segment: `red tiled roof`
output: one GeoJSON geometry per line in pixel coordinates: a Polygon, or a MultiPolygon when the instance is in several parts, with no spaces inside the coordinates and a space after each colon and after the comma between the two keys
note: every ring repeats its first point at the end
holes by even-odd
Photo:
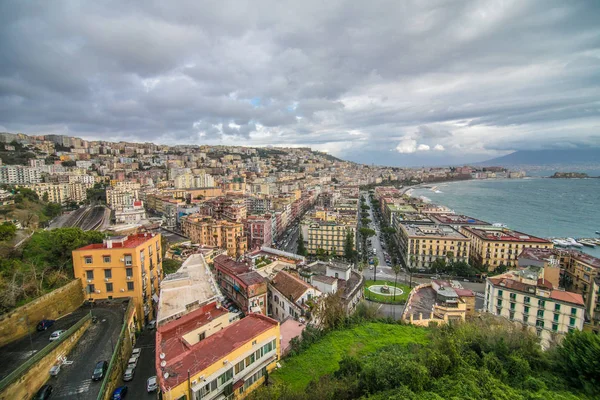
{"type": "Polygon", "coordinates": [[[581,294],[557,290],[553,290],[551,293],[550,298],[561,301],[583,306],[585,305],[581,294]]]}
{"type": "Polygon", "coordinates": [[[250,267],[247,263],[238,262],[230,257],[225,255],[220,255],[214,258],[214,263],[215,267],[219,267],[231,273],[236,274],[240,274],[248,272],[252,269],[250,267]]]}
{"type": "Polygon", "coordinates": [[[469,289],[458,289],[454,288],[455,291],[459,297],[474,297],[475,295],[473,291],[469,289]]]}
{"type": "MultiPolygon", "coordinates": [[[[252,340],[257,336],[278,325],[278,322],[261,314],[251,314],[217,332],[203,340],[191,346],[181,338],[186,332],[181,327],[180,320],[173,321],[158,329],[156,336],[157,356],[156,361],[157,375],[161,388],[172,388],[186,381],[188,373],[192,376],[200,372],[252,340]],[[160,364],[163,360],[167,363],[163,369],[160,364]],[[161,352],[165,355],[164,359],[160,359],[161,352]],[[164,375],[166,371],[169,375],[166,379],[164,375]]],[[[202,310],[197,310],[185,316],[193,321],[197,318],[202,318],[202,310]]]]}
{"type": "MultiPolygon", "coordinates": [[[[119,241],[113,240],[112,244],[112,248],[135,248],[154,238],[156,235],[149,233],[140,233],[142,234],[130,235],[122,243],[119,241]]],[[[87,245],[73,251],[93,250],[102,249],[108,249],[106,243],[101,243],[87,245]]]]}
{"type": "Polygon", "coordinates": [[[283,271],[279,271],[271,281],[271,285],[274,287],[283,295],[295,302],[309,289],[312,287],[302,280],[290,274],[283,271]]]}

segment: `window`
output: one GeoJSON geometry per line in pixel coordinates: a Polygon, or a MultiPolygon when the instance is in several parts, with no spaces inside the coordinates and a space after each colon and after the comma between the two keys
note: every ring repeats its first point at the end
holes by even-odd
{"type": "Polygon", "coordinates": [[[524,301],[526,304],[530,304],[530,297],[526,296],[524,297],[524,301]]]}
{"type": "Polygon", "coordinates": [[[510,299],[514,301],[516,300],[516,294],[514,293],[510,293],[510,299]]]}
{"type": "Polygon", "coordinates": [[[539,318],[543,318],[544,314],[544,310],[539,310],[537,311],[537,315],[539,318]]]}
{"type": "Polygon", "coordinates": [[[90,294],[95,292],[95,285],[93,284],[88,284],[87,288],[87,292],[90,294]]]}
{"type": "Polygon", "coordinates": [[[502,297],[503,293],[503,290],[498,290],[498,297],[502,297]]]}
{"type": "Polygon", "coordinates": [[[107,255],[103,256],[103,262],[106,263],[110,263],[111,261],[111,256],[107,255]]]}
{"type": "Polygon", "coordinates": [[[126,268],[126,276],[129,277],[133,277],[133,269],[131,268],[126,268]]]}
{"type": "Polygon", "coordinates": [[[85,256],[84,259],[85,264],[92,264],[93,261],[92,256],[85,256]]]}
{"type": "Polygon", "coordinates": [[[222,386],[223,385],[227,382],[233,378],[233,369],[231,368],[217,378],[218,386],[222,386]]]}
{"type": "Polygon", "coordinates": [[[110,269],[105,269],[104,271],[104,275],[106,279],[112,278],[112,270],[110,269]]]}
{"type": "Polygon", "coordinates": [[[95,279],[94,278],[94,275],[93,270],[87,270],[86,273],[86,279],[91,280],[95,279]]]}
{"type": "Polygon", "coordinates": [[[246,368],[255,362],[255,355],[253,352],[252,354],[247,357],[246,356],[245,362],[246,368]]]}
{"type": "Polygon", "coordinates": [[[546,307],[545,306],[545,300],[538,300],[538,306],[542,308],[546,307]]]}
{"type": "Polygon", "coordinates": [[[556,313],[555,312],[554,317],[553,321],[555,322],[558,322],[559,320],[560,314],[556,313]]]}
{"type": "Polygon", "coordinates": [[[237,374],[244,370],[245,366],[244,364],[244,360],[243,360],[239,362],[235,365],[235,374],[237,374]]]}
{"type": "Polygon", "coordinates": [[[526,323],[528,322],[528,315],[524,315],[523,318],[523,322],[526,323]]]}
{"type": "Polygon", "coordinates": [[[515,310],[516,303],[511,302],[510,304],[510,308],[511,310],[515,310]]]}
{"type": "Polygon", "coordinates": [[[543,328],[544,328],[544,321],[542,320],[537,320],[536,323],[536,327],[543,328]]]}
{"type": "Polygon", "coordinates": [[[497,306],[500,307],[502,306],[502,299],[497,299],[497,306]]]}
{"type": "Polygon", "coordinates": [[[206,336],[206,332],[201,332],[203,333],[198,334],[198,341],[200,341],[204,340],[206,336]]]}
{"type": "Polygon", "coordinates": [[[556,305],[555,303],[555,311],[560,311],[560,309],[561,305],[557,303],[556,305]]]}
{"type": "Polygon", "coordinates": [[[132,255],[125,255],[124,258],[125,265],[128,266],[132,265],[132,255]]]}
{"type": "Polygon", "coordinates": [[[134,289],[134,282],[127,282],[127,290],[129,291],[133,291],[134,289]]]}
{"type": "Polygon", "coordinates": [[[553,323],[552,326],[552,330],[553,332],[557,332],[558,330],[558,324],[553,323]]]}
{"type": "Polygon", "coordinates": [[[524,306],[524,310],[523,313],[525,314],[529,313],[529,311],[530,307],[526,306],[524,306]]]}
{"type": "Polygon", "coordinates": [[[113,292],[113,283],[106,283],[106,291],[109,292],[113,292]]]}
{"type": "Polygon", "coordinates": [[[512,320],[514,319],[514,315],[515,315],[514,311],[510,311],[509,314],[509,319],[512,320]]]}
{"type": "Polygon", "coordinates": [[[575,316],[577,313],[577,309],[575,308],[571,308],[571,315],[575,316]]]}
{"type": "Polygon", "coordinates": [[[575,326],[576,322],[576,319],[572,317],[569,320],[569,325],[571,326],[575,326]]]}

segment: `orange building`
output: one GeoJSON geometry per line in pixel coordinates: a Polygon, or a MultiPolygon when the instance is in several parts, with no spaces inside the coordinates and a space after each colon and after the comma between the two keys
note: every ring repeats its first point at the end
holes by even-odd
{"type": "Polygon", "coordinates": [[[139,328],[145,323],[155,318],[160,282],[163,276],[162,263],[161,234],[144,233],[127,236],[115,236],[105,239],[103,243],[85,246],[72,252],[74,271],[74,276],[81,279],[86,298],[96,300],[112,299],[132,297],[136,308],[136,324],[139,328]]]}
{"type": "Polygon", "coordinates": [[[181,226],[184,235],[190,238],[192,242],[197,243],[201,245],[217,247],[227,250],[228,255],[232,257],[238,257],[244,254],[247,250],[247,241],[244,232],[244,224],[240,222],[232,222],[224,220],[215,219],[211,217],[197,214],[192,214],[181,219],[181,226]]]}

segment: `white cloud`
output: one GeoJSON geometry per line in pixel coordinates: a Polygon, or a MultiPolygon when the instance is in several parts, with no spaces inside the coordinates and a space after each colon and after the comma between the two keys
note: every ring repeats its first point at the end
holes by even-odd
{"type": "Polygon", "coordinates": [[[418,148],[417,146],[417,151],[428,151],[430,150],[430,146],[425,144],[419,144],[418,148]]]}
{"type": "Polygon", "coordinates": [[[443,151],[445,150],[444,146],[440,144],[437,144],[435,145],[433,150],[436,151],[443,151]]]}
{"type": "Polygon", "coordinates": [[[412,139],[404,139],[397,145],[396,150],[397,151],[402,154],[408,154],[416,152],[417,150],[416,140],[412,139]]]}

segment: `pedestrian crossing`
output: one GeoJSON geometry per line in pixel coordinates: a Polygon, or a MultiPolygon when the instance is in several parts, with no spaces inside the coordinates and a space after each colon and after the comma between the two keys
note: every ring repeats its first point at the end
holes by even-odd
{"type": "Polygon", "coordinates": [[[57,391],[53,393],[53,398],[78,398],[76,396],[82,393],[88,392],[91,384],[91,379],[86,379],[86,380],[76,383],[65,385],[61,387],[57,391]]]}

